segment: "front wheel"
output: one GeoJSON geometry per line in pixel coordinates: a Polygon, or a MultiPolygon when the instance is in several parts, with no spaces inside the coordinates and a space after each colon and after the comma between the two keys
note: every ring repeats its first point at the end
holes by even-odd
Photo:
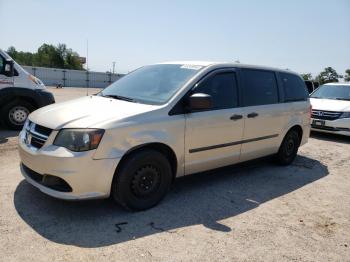
{"type": "Polygon", "coordinates": [[[278,152],[276,156],[278,163],[282,165],[287,165],[291,164],[294,160],[297,154],[300,143],[300,140],[298,132],[294,130],[290,130],[285,136],[282,142],[278,152]]]}
{"type": "Polygon", "coordinates": [[[170,164],[166,156],[159,152],[151,149],[147,149],[135,153],[129,156],[115,175],[112,184],[112,195],[113,199],[128,209],[137,211],[151,208],[161,201],[168,191],[172,181],[172,173],[170,164]]]}
{"type": "Polygon", "coordinates": [[[31,112],[35,109],[33,105],[32,105],[26,101],[20,100],[15,100],[5,105],[1,110],[1,117],[5,125],[9,128],[15,130],[20,130],[23,126],[25,121],[30,113],[31,112]]]}

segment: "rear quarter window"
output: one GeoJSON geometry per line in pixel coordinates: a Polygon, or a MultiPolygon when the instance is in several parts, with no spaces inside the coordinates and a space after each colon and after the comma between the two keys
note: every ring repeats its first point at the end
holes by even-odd
{"type": "Polygon", "coordinates": [[[284,73],[280,73],[280,75],[283,87],[284,93],[284,101],[286,102],[301,101],[306,101],[308,97],[308,93],[307,88],[305,83],[299,76],[292,74],[284,73]]]}

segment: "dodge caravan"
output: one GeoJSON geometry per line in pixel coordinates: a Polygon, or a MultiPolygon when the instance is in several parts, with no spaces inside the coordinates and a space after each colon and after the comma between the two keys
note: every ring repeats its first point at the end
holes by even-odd
{"type": "Polygon", "coordinates": [[[53,95],[49,92],[47,92],[45,86],[41,80],[30,74],[18,64],[5,52],[0,49],[0,119],[3,125],[9,128],[17,130],[21,130],[27,117],[28,117],[29,113],[41,107],[55,102],[53,95]]]}
{"type": "Polygon", "coordinates": [[[274,154],[281,165],[288,165],[294,160],[299,147],[307,142],[310,130],[310,104],[305,84],[299,75],[293,72],[265,67],[225,63],[197,62],[170,62],[145,66],[132,72],[109,86],[98,94],[48,106],[31,113],[19,136],[19,150],[21,161],[21,171],[27,181],[45,193],[54,197],[70,200],[111,197],[126,208],[133,210],[143,210],[154,206],[165,196],[174,178],[274,154]]]}

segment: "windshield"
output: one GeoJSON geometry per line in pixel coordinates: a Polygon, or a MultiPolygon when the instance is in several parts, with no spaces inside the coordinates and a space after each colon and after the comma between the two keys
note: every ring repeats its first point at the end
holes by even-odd
{"type": "Polygon", "coordinates": [[[156,104],[158,105],[166,103],[175,93],[203,67],[195,65],[165,64],[160,64],[156,65],[152,65],[143,67],[134,71],[115,82],[102,91],[99,95],[103,96],[112,97],[129,101],[150,104],[156,104]]]}
{"type": "Polygon", "coordinates": [[[350,100],[350,85],[344,85],[338,84],[340,85],[323,85],[321,86],[312,93],[311,97],[314,98],[331,99],[346,100],[350,100]]]}

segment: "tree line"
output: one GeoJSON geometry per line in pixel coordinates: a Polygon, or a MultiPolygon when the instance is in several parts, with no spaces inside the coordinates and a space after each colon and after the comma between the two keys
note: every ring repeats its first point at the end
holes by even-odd
{"type": "MultiPolygon", "coordinates": [[[[79,54],[66,46],[66,44],[59,44],[56,46],[49,44],[43,43],[45,44],[41,45],[35,53],[28,52],[18,51],[12,46],[8,48],[7,53],[18,63],[22,65],[55,68],[63,69],[67,69],[84,70],[83,65],[79,57],[79,54]]],[[[318,82],[321,84],[333,82],[339,82],[339,79],[343,79],[343,77],[346,82],[350,82],[350,69],[347,69],[344,76],[337,73],[336,70],[331,67],[327,67],[314,78],[311,73],[305,73],[301,74],[304,80],[309,80],[318,82]]]]}
{"type": "Polygon", "coordinates": [[[69,48],[64,44],[59,44],[56,46],[49,44],[45,43],[38,48],[37,52],[32,53],[28,52],[18,51],[12,46],[8,48],[7,53],[18,63],[22,65],[31,66],[45,67],[54,68],[67,69],[84,70],[78,53],[69,48]]]}
{"type": "Polygon", "coordinates": [[[318,74],[315,78],[313,78],[311,73],[307,73],[301,74],[304,80],[309,80],[319,82],[320,86],[321,85],[326,83],[339,82],[339,80],[344,78],[345,81],[348,82],[350,81],[350,69],[348,69],[345,71],[345,75],[341,75],[336,72],[336,70],[331,67],[326,67],[323,71],[318,74]]]}

